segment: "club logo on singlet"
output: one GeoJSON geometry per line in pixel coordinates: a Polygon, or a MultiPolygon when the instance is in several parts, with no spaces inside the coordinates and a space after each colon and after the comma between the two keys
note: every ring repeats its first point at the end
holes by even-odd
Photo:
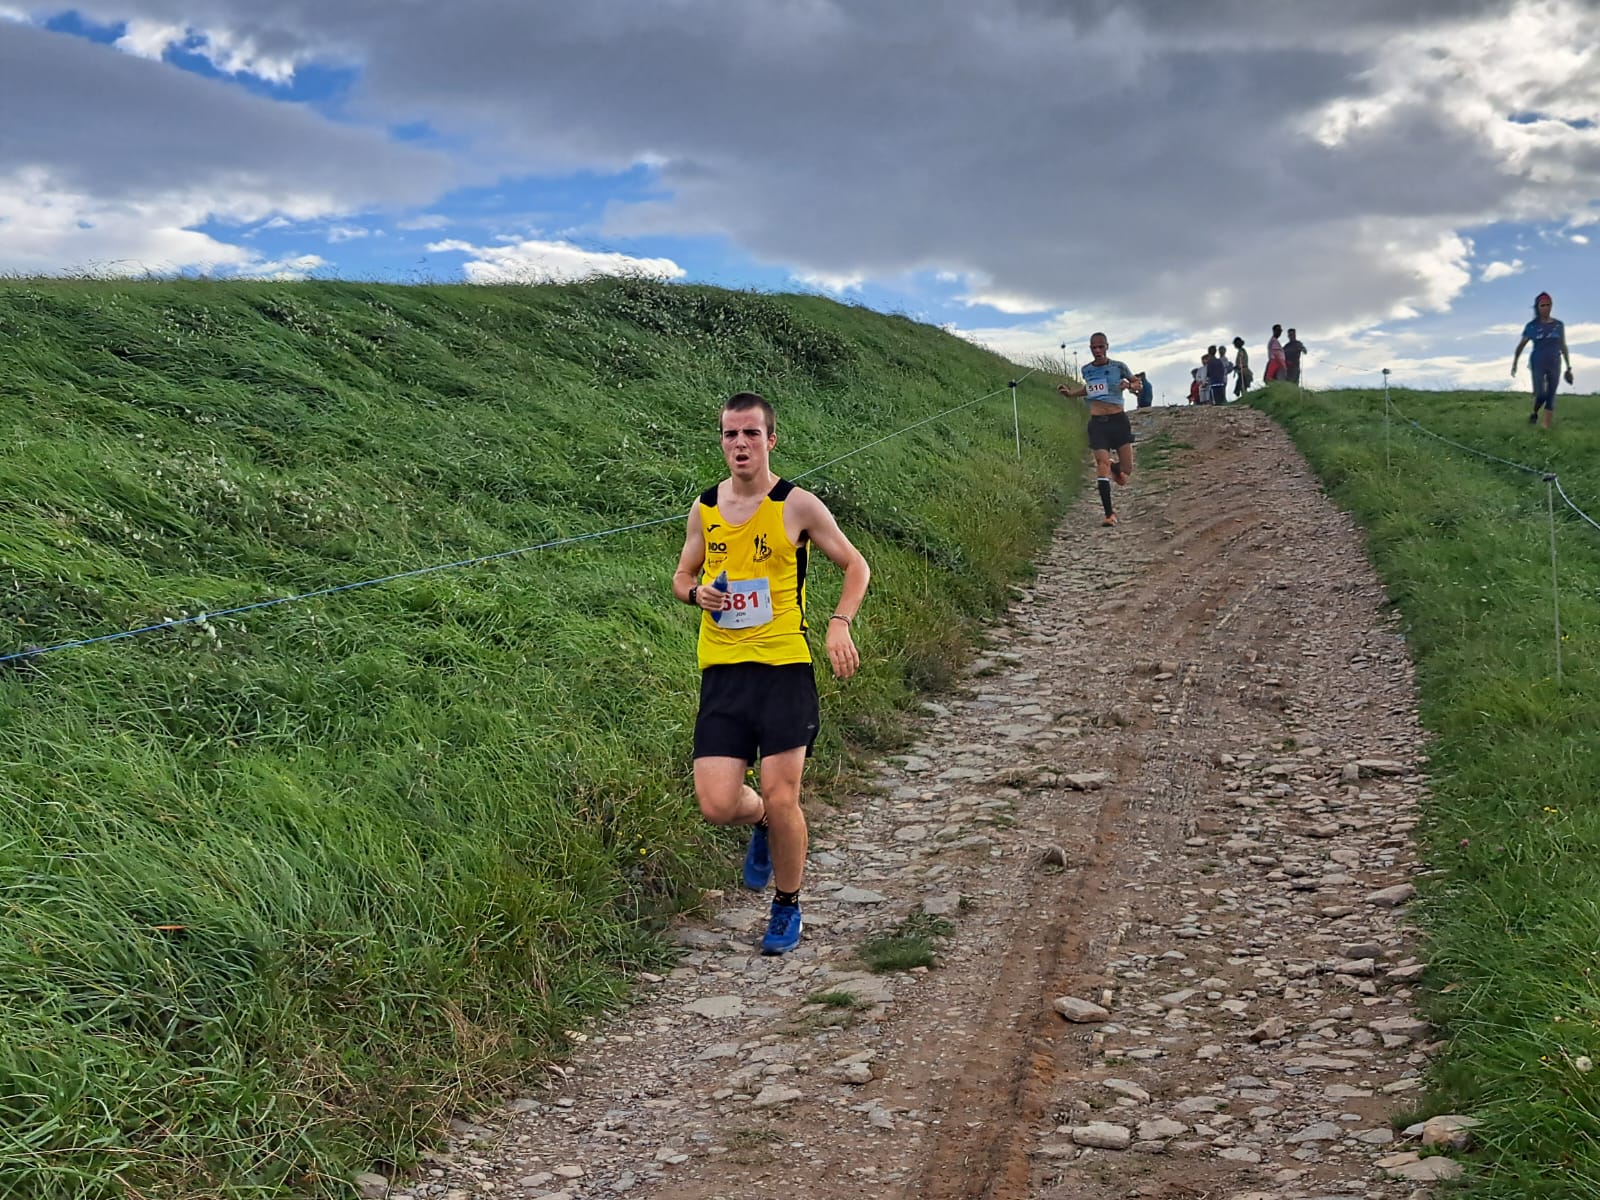
{"type": "Polygon", "coordinates": [[[760,562],[767,560],[772,555],[768,543],[767,534],[758,534],[754,539],[754,546],[753,561],[760,562]]]}

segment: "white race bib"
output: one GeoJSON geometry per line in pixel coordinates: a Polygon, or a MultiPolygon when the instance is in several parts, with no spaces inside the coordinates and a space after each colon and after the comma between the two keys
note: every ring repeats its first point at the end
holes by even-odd
{"type": "Polygon", "coordinates": [[[1090,400],[1106,400],[1108,395],[1108,384],[1102,380],[1095,380],[1086,382],[1087,396],[1090,400]]]}
{"type": "Polygon", "coordinates": [[[714,620],[722,629],[742,629],[766,624],[772,620],[770,584],[766,576],[754,579],[729,581],[726,587],[730,605],[720,612],[712,614],[714,620]]]}

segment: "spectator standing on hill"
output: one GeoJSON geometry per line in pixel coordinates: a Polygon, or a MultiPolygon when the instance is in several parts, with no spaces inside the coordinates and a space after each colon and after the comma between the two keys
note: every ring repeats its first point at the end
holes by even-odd
{"type": "Polygon", "coordinates": [[[1203,368],[1193,368],[1191,372],[1191,383],[1188,395],[1188,402],[1192,405],[1202,403],[1202,391],[1205,386],[1202,381],[1203,368]]]}
{"type": "Polygon", "coordinates": [[[1107,358],[1108,342],[1105,333],[1095,332],[1090,340],[1091,361],[1080,369],[1081,383],[1075,386],[1060,385],[1057,390],[1062,396],[1085,399],[1089,407],[1088,441],[1095,460],[1097,487],[1104,512],[1103,526],[1115,526],[1117,521],[1112,502],[1112,479],[1120,486],[1126,485],[1134,469],[1133,447],[1134,437],[1124,406],[1123,392],[1138,391],[1138,379],[1123,363],[1107,358]]]}
{"type": "Polygon", "coordinates": [[[1553,301],[1548,292],[1541,292],[1534,301],[1535,318],[1526,324],[1514,353],[1511,373],[1514,379],[1523,349],[1531,342],[1533,346],[1529,359],[1530,374],[1533,378],[1534,406],[1528,420],[1531,425],[1538,420],[1540,407],[1545,408],[1544,425],[1547,430],[1552,425],[1559,370],[1565,359],[1565,380],[1569,386],[1573,381],[1569,354],[1564,335],[1564,323],[1552,316],[1553,301]]]}
{"type": "Polygon", "coordinates": [[[1265,376],[1265,381],[1270,382],[1282,377],[1286,368],[1285,354],[1280,340],[1283,330],[1281,324],[1274,324],[1268,344],[1268,363],[1265,376]]]}
{"type": "Polygon", "coordinates": [[[675,598],[700,610],[698,661],[701,671],[700,704],[694,732],[694,782],[702,815],[713,824],[754,825],[743,868],[744,885],[758,891],[774,880],[776,891],[761,949],[767,955],[784,954],[798,946],[803,925],[799,901],[807,850],[807,826],[799,798],[803,769],[818,732],[819,707],[804,612],[808,551],[813,544],[844,571],[840,600],[826,627],[826,650],[835,676],[848,679],[860,664],[850,628],[866,593],[871,570],[819,498],[772,473],[768,457],[776,441],[775,412],[762,395],[746,392],[731,396],[721,412],[721,445],[730,476],[699,495],[688,515],[686,539],[672,580],[675,598]],[[759,758],[760,792],[746,784],[746,772],[759,758]]]}
{"type": "Polygon", "coordinates": [[[1233,371],[1233,366],[1228,360],[1225,346],[1212,347],[1212,353],[1207,366],[1207,375],[1210,404],[1221,405],[1226,402],[1227,375],[1233,371]]]}
{"type": "Polygon", "coordinates": [[[1285,360],[1285,377],[1287,381],[1298,385],[1300,381],[1300,371],[1301,357],[1306,351],[1306,347],[1298,339],[1296,330],[1291,327],[1287,331],[1289,341],[1284,344],[1283,349],[1285,360]]]}
{"type": "Polygon", "coordinates": [[[1236,336],[1232,343],[1236,351],[1236,356],[1234,364],[1235,376],[1234,396],[1238,397],[1248,391],[1253,381],[1253,375],[1250,369],[1248,352],[1242,338],[1236,336]]]}
{"type": "Polygon", "coordinates": [[[1137,408],[1143,409],[1153,407],[1153,387],[1147,378],[1146,372],[1142,371],[1135,374],[1139,384],[1137,400],[1137,408]]]}

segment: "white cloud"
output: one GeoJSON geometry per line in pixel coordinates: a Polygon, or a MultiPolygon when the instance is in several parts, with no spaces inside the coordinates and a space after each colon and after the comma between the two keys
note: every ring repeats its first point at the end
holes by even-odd
{"type": "Polygon", "coordinates": [[[1571,234],[1569,240],[1573,243],[1579,245],[1588,245],[1590,240],[1588,236],[1581,234],[1571,234]]]}
{"type": "Polygon", "coordinates": [[[469,257],[462,267],[469,281],[476,283],[522,283],[574,281],[599,276],[640,276],[665,279],[681,278],[686,273],[676,263],[664,258],[639,258],[613,252],[586,251],[568,242],[558,241],[523,240],[500,246],[477,246],[465,241],[453,239],[430,244],[426,249],[431,253],[462,253],[469,257]]]}
{"type": "Polygon", "coordinates": [[[182,44],[186,37],[186,31],[183,26],[136,19],[127,23],[122,34],[114,44],[117,49],[136,57],[159,61],[168,49],[182,44]]]}
{"type": "Polygon", "coordinates": [[[195,270],[206,272],[242,266],[252,261],[252,253],[188,228],[202,221],[211,202],[205,197],[176,195],[147,201],[109,201],[58,186],[44,170],[24,169],[0,177],[0,274],[81,273],[95,275],[135,276],[195,270]]]}
{"type": "Polygon", "coordinates": [[[284,259],[251,263],[235,272],[238,277],[245,278],[283,281],[304,279],[326,264],[326,260],[316,254],[305,254],[284,259]]]}
{"type": "Polygon", "coordinates": [[[863,287],[865,280],[860,274],[836,275],[821,273],[802,272],[791,276],[797,283],[835,295],[858,291],[863,287]]]}
{"type": "Polygon", "coordinates": [[[334,225],[328,229],[326,235],[329,242],[335,244],[374,236],[374,231],[368,228],[355,226],[341,225],[334,225]]]}
{"type": "Polygon", "coordinates": [[[1600,323],[1588,322],[1584,323],[1567,323],[1565,327],[1565,336],[1569,347],[1581,344],[1600,344],[1600,323]]]}
{"type": "Polygon", "coordinates": [[[257,278],[301,278],[326,262],[315,254],[268,262],[255,251],[203,234],[191,228],[233,201],[196,192],[176,192],[162,197],[112,202],[62,188],[41,170],[27,169],[0,176],[0,274],[35,275],[66,273],[105,277],[136,277],[190,273],[257,278]]]}
{"type": "Polygon", "coordinates": [[[1496,260],[1488,263],[1483,269],[1480,275],[1480,281],[1486,283],[1520,274],[1524,271],[1525,265],[1522,259],[1518,258],[1508,262],[1496,260]]]}
{"type": "Polygon", "coordinates": [[[1053,306],[1046,301],[994,291],[971,292],[961,298],[961,302],[969,307],[985,306],[1009,315],[1028,315],[1047,311],[1053,306]]]}

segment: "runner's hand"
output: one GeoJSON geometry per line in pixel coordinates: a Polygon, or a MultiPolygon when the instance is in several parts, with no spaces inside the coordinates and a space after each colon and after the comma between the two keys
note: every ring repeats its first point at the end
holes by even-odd
{"type": "Polygon", "coordinates": [[[830,621],[826,639],[827,650],[832,670],[837,678],[846,679],[852,676],[859,666],[859,654],[850,632],[850,626],[842,620],[830,621]]]}
{"type": "Polygon", "coordinates": [[[1564,372],[1564,380],[1569,386],[1573,384],[1573,373],[1570,367],[1564,372]]]}
{"type": "Polygon", "coordinates": [[[1517,365],[1514,363],[1511,368],[1511,375],[1514,379],[1517,373],[1517,365]]]}

